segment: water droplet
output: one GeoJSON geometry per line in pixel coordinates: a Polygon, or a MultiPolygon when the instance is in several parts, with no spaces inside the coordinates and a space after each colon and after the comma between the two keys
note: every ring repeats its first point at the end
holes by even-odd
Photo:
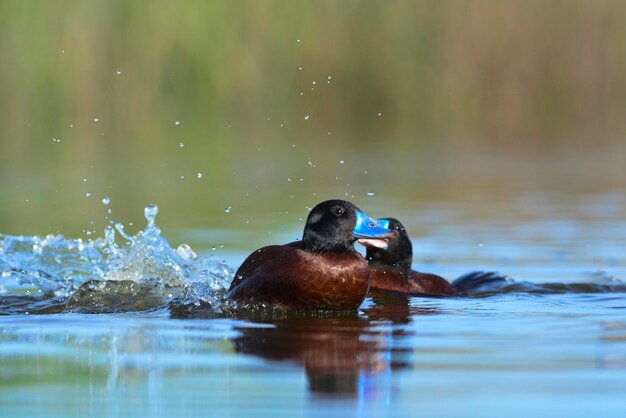
{"type": "Polygon", "coordinates": [[[62,142],[61,141],[61,139],[57,138],[52,138],[52,141],[56,143],[62,142]]]}
{"type": "Polygon", "coordinates": [[[342,164],[343,165],[345,161],[343,160],[339,160],[339,164],[342,164]]]}
{"type": "Polygon", "coordinates": [[[98,123],[100,120],[100,118],[98,117],[94,117],[93,121],[96,123],[98,123]]]}
{"type": "Polygon", "coordinates": [[[378,113],[379,118],[381,115],[382,117],[382,113],[378,113]]]}
{"type": "Polygon", "coordinates": [[[108,197],[104,197],[102,200],[103,205],[108,205],[110,202],[110,198],[108,197]]]}
{"type": "Polygon", "coordinates": [[[83,182],[87,182],[87,178],[83,178],[83,182]]]}
{"type": "Polygon", "coordinates": [[[303,96],[304,94],[304,92],[300,92],[300,95],[303,96]]]}
{"type": "Polygon", "coordinates": [[[149,204],[151,205],[146,206],[144,210],[144,214],[148,222],[148,226],[153,226],[156,216],[158,213],[158,206],[154,204],[149,204]]]}
{"type": "Polygon", "coordinates": [[[301,39],[298,38],[297,41],[297,43],[301,43],[301,39]]]}
{"type": "Polygon", "coordinates": [[[116,71],[116,75],[121,75],[122,73],[122,71],[118,69],[116,71]]]}
{"type": "Polygon", "coordinates": [[[316,81],[312,81],[312,84],[315,85],[316,85],[316,81]]]}
{"type": "Polygon", "coordinates": [[[375,195],[374,192],[367,192],[367,196],[374,196],[375,195]]]}
{"type": "Polygon", "coordinates": [[[181,142],[180,141],[179,146],[180,148],[184,148],[185,146],[185,144],[181,142]]]}
{"type": "Polygon", "coordinates": [[[86,192],[85,195],[86,197],[90,197],[92,194],[90,192],[86,192]]]}
{"type": "Polygon", "coordinates": [[[200,179],[203,177],[203,173],[199,172],[197,174],[197,178],[200,179]]]}
{"type": "Polygon", "coordinates": [[[304,68],[302,67],[298,67],[298,71],[299,69],[300,71],[304,68]]]}
{"type": "Polygon", "coordinates": [[[232,207],[228,206],[230,207],[226,207],[224,210],[225,213],[229,214],[231,211],[232,207]]]}
{"type": "Polygon", "coordinates": [[[287,178],[287,181],[290,182],[293,180],[291,178],[287,178]]]}
{"type": "Polygon", "coordinates": [[[178,120],[176,120],[175,123],[176,126],[178,126],[182,123],[178,120]]]}
{"type": "Polygon", "coordinates": [[[309,120],[310,116],[309,115],[305,115],[304,118],[304,120],[309,120]]]}
{"type": "Polygon", "coordinates": [[[327,79],[330,80],[332,79],[332,76],[328,76],[327,79]]]}
{"type": "Polygon", "coordinates": [[[197,259],[197,255],[193,250],[188,244],[180,244],[176,250],[177,255],[178,254],[186,260],[193,260],[197,259]]]}
{"type": "Polygon", "coordinates": [[[180,177],[181,180],[185,179],[185,177],[186,176],[182,175],[180,177]]]}

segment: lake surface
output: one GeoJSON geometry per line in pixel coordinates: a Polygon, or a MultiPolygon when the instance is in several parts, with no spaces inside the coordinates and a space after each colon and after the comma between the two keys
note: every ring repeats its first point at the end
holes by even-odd
{"type": "Polygon", "coordinates": [[[127,0],[46,2],[0,1],[0,277],[0,417],[326,417],[622,417],[626,416],[626,175],[626,46],[626,2],[414,1],[375,2],[293,1],[286,2],[174,1],[132,2],[127,0]],[[499,271],[520,285],[463,298],[368,298],[357,312],[293,314],[236,308],[222,298],[235,269],[255,248],[299,239],[308,209],[332,197],[350,200],[373,218],[395,216],[406,226],[414,246],[414,268],[453,279],[473,270],[499,271]]]}
{"type": "MultiPolygon", "coordinates": [[[[237,313],[220,307],[219,290],[255,244],[248,243],[246,226],[234,231],[193,229],[174,230],[173,235],[199,249],[200,257],[195,259],[184,246],[174,250],[156,224],[150,224],[139,234],[106,238],[94,242],[65,239],[2,236],[0,258],[4,278],[0,330],[0,415],[9,417],[194,416],[390,416],[507,416],[622,417],[626,410],[626,302],[621,281],[626,277],[625,195],[608,191],[567,193],[534,190],[512,194],[486,206],[480,196],[461,204],[452,200],[421,201],[415,211],[408,202],[372,199],[371,216],[389,216],[381,207],[392,208],[413,236],[415,269],[443,274],[448,280],[475,269],[496,270],[515,279],[539,285],[543,283],[591,284],[558,291],[536,292],[517,291],[467,298],[369,297],[358,312],[293,314],[237,313]],[[139,281],[161,291],[165,282],[184,281],[184,291],[178,295],[156,293],[166,304],[150,310],[97,314],[58,311],[84,279],[113,278],[139,281]],[[194,245],[207,237],[227,237],[225,248],[203,249],[194,245]],[[249,250],[230,250],[232,241],[249,250]]],[[[276,234],[254,239],[260,244],[288,241],[300,235],[301,224],[295,222],[276,234]]]]}

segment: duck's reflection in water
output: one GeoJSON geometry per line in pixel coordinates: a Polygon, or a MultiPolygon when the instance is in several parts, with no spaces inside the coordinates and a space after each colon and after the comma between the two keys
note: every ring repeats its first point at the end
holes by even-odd
{"type": "Polygon", "coordinates": [[[238,330],[243,334],[234,340],[236,351],[246,354],[258,356],[271,361],[291,360],[303,365],[306,372],[309,388],[312,393],[322,395],[340,395],[346,397],[388,397],[390,392],[390,375],[392,370],[410,367],[412,350],[395,347],[395,339],[411,335],[406,326],[412,315],[433,314],[433,310],[427,310],[411,307],[407,296],[374,296],[370,304],[360,313],[327,316],[311,315],[261,321],[272,327],[243,327],[238,330]]]}

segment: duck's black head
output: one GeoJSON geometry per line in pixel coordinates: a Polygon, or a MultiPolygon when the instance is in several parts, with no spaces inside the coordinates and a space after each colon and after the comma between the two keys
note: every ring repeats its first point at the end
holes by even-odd
{"type": "Polygon", "coordinates": [[[376,221],[379,227],[398,232],[394,236],[387,238],[387,248],[379,248],[375,246],[367,247],[366,258],[372,268],[384,269],[393,268],[407,275],[411,269],[412,259],[412,245],[408,235],[403,225],[396,218],[381,218],[376,221]]]}
{"type": "Polygon", "coordinates": [[[303,248],[310,251],[319,252],[333,251],[337,252],[346,251],[355,252],[353,245],[355,241],[363,239],[382,246],[386,244],[386,239],[396,234],[386,228],[379,227],[376,222],[366,215],[352,203],[342,200],[329,200],[320,203],[312,209],[307,218],[302,241],[303,248]]]}

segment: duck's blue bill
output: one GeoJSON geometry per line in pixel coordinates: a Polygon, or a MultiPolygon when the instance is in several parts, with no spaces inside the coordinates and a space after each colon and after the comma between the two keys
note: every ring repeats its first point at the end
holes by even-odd
{"type": "Polygon", "coordinates": [[[392,231],[377,224],[377,222],[372,219],[365,214],[359,211],[356,211],[356,225],[353,231],[353,236],[356,238],[381,238],[388,237],[392,231]]]}
{"type": "Polygon", "coordinates": [[[389,227],[390,221],[387,219],[381,218],[383,219],[379,219],[376,221],[377,225],[378,226],[382,228],[389,229],[389,227]]]}

